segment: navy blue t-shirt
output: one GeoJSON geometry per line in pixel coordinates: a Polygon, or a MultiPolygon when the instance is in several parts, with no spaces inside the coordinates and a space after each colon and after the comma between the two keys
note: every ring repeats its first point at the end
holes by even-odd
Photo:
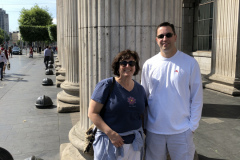
{"type": "MultiPolygon", "coordinates": [[[[147,106],[147,100],[144,88],[138,83],[139,82],[134,81],[134,88],[130,91],[128,91],[123,87],[116,81],[108,101],[105,107],[105,111],[103,117],[102,117],[104,121],[110,128],[118,133],[121,133],[133,130],[138,129],[142,126],[142,120],[141,116],[144,114],[145,106],[147,106]]],[[[91,97],[94,101],[104,104],[107,98],[112,82],[112,77],[103,80],[99,82],[96,86],[94,91],[91,97]]],[[[132,142],[134,138],[134,134],[129,136],[123,136],[124,142],[125,144],[132,143],[132,142]]]]}

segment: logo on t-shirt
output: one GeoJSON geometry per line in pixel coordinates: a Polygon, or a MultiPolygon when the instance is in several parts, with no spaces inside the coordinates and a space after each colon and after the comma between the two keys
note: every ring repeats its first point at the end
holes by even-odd
{"type": "Polygon", "coordinates": [[[128,96],[128,102],[130,106],[128,107],[136,107],[134,104],[136,103],[136,99],[130,96],[129,98],[128,96]]]}

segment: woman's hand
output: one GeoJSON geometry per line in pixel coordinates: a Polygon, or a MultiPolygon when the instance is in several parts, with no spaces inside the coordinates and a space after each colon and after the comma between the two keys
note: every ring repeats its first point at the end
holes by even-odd
{"type": "Polygon", "coordinates": [[[93,100],[90,100],[89,106],[88,115],[91,120],[96,126],[99,129],[107,135],[114,146],[119,147],[120,147],[124,144],[123,141],[124,141],[120,135],[116,132],[111,129],[102,119],[100,115],[99,115],[101,110],[103,106],[104,105],[93,100]]]}
{"type": "Polygon", "coordinates": [[[115,147],[120,147],[124,144],[123,140],[124,141],[122,138],[117,132],[113,131],[108,134],[107,135],[112,143],[115,147]]]}

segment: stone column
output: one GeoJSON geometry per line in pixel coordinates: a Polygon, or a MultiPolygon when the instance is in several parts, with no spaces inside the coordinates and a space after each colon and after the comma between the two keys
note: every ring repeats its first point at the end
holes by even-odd
{"type": "Polygon", "coordinates": [[[213,35],[213,42],[212,59],[211,74],[207,76],[210,81],[205,84],[205,87],[211,89],[235,96],[236,95],[240,95],[240,54],[239,37],[240,33],[239,18],[239,0],[223,0],[214,2],[213,35]]]}
{"type": "MultiPolygon", "coordinates": [[[[145,60],[158,53],[160,50],[155,41],[157,25],[165,21],[169,21],[176,25],[176,32],[180,33],[181,27],[181,0],[176,1],[174,0],[154,0],[150,1],[142,0],[90,0],[79,0],[78,9],[79,44],[79,76],[80,88],[79,92],[80,96],[80,121],[73,127],[69,133],[69,139],[71,143],[64,147],[61,147],[62,153],[62,160],[73,160],[92,159],[94,158],[83,153],[85,131],[91,125],[91,121],[87,118],[89,100],[96,84],[96,83],[105,78],[112,76],[111,67],[111,63],[114,57],[121,51],[127,49],[138,51],[141,60],[140,63],[141,67],[145,60]]],[[[178,46],[180,46],[181,35],[179,34],[178,37],[178,46]]],[[[140,74],[134,78],[138,81],[140,81],[140,74]]]]}
{"type": "MultiPolygon", "coordinates": [[[[58,52],[57,52],[58,54],[56,59],[55,60],[55,67],[56,73],[61,67],[61,55],[62,53],[60,47],[61,49],[61,30],[60,28],[62,27],[61,22],[62,24],[61,17],[61,11],[62,13],[61,8],[62,0],[58,0],[56,1],[57,15],[57,25],[58,23],[57,28],[57,42],[58,52]]],[[[56,74],[57,76],[57,73],[56,74]]]]}
{"type": "Polygon", "coordinates": [[[68,112],[79,111],[79,59],[78,38],[78,23],[77,0],[64,0],[64,7],[67,8],[65,13],[65,17],[67,17],[65,22],[66,26],[64,39],[65,47],[65,52],[67,56],[66,60],[66,77],[65,81],[61,84],[61,89],[62,87],[63,91],[59,92],[57,96],[57,108],[58,112],[68,112]]]}
{"type": "Polygon", "coordinates": [[[61,68],[58,68],[56,74],[57,75],[56,80],[56,86],[59,87],[63,81],[65,81],[66,66],[67,54],[65,50],[65,40],[64,35],[66,31],[66,27],[67,13],[66,13],[69,9],[64,6],[66,5],[63,5],[67,2],[64,0],[59,0],[59,12],[58,17],[59,15],[59,22],[60,20],[58,27],[59,25],[59,40],[60,40],[58,48],[58,52],[60,52],[59,63],[61,64],[61,68]]]}

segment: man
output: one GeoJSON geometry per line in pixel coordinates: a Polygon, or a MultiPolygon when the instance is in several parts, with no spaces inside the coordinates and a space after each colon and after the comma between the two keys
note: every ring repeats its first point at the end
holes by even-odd
{"type": "Polygon", "coordinates": [[[51,51],[48,47],[47,45],[46,48],[44,51],[44,62],[46,67],[46,71],[48,68],[48,63],[50,59],[51,53],[51,51]]]}
{"type": "Polygon", "coordinates": [[[156,41],[161,50],[158,54],[147,60],[143,66],[141,82],[145,90],[148,97],[147,120],[146,125],[146,160],[166,160],[166,155],[168,151],[172,160],[193,160],[195,150],[195,146],[193,142],[193,133],[198,127],[201,116],[203,101],[201,76],[199,66],[195,59],[184,53],[176,49],[175,43],[177,38],[174,27],[174,25],[167,22],[164,22],[157,27],[157,32],[156,41]]]}

